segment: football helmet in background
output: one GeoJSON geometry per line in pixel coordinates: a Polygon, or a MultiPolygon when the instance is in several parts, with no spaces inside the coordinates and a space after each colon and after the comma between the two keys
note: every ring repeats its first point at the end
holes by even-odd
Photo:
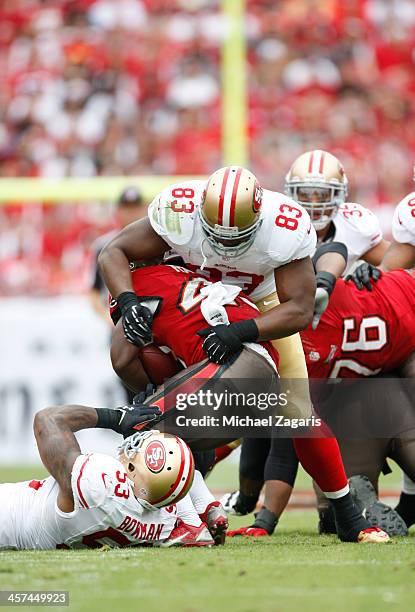
{"type": "Polygon", "coordinates": [[[202,228],[208,242],[216,253],[228,257],[236,257],[246,252],[252,243],[261,224],[260,213],[263,191],[254,175],[247,169],[237,166],[220,168],[209,177],[203,199],[199,211],[202,228]]]}
{"type": "Polygon", "coordinates": [[[194,459],[191,451],[185,442],[176,436],[153,430],[145,432],[138,432],[127,438],[119,448],[119,460],[124,467],[129,478],[133,483],[133,487],[136,498],[144,500],[156,507],[163,507],[177,502],[187,494],[193,482],[194,472],[194,459]]]}
{"type": "Polygon", "coordinates": [[[300,155],[293,163],[285,179],[285,191],[287,195],[302,205],[307,211],[316,230],[324,229],[331,221],[335,215],[340,205],[344,203],[347,196],[348,182],[343,166],[335,156],[325,151],[319,150],[313,150],[300,155]]]}

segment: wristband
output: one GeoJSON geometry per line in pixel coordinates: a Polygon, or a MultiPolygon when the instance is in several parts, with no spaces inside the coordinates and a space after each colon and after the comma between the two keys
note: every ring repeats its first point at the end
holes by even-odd
{"type": "Polygon", "coordinates": [[[234,323],[232,323],[230,327],[233,333],[237,335],[241,342],[257,342],[259,335],[259,331],[256,323],[254,319],[250,319],[234,323]]]}
{"type": "Polygon", "coordinates": [[[120,424],[120,414],[117,410],[105,408],[96,408],[97,418],[97,423],[95,427],[98,428],[111,429],[118,433],[121,433],[120,424]]]}
{"type": "Polygon", "coordinates": [[[330,296],[337,280],[336,276],[331,273],[324,271],[319,271],[316,275],[316,279],[317,287],[323,288],[327,291],[330,296]]]}
{"type": "Polygon", "coordinates": [[[139,304],[138,298],[134,292],[131,291],[121,292],[117,298],[117,303],[123,315],[128,307],[139,304]]]}

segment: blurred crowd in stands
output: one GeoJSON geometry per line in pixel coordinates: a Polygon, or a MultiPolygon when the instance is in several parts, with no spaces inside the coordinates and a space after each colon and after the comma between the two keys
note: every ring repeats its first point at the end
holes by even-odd
{"type": "MultiPolygon", "coordinates": [[[[217,0],[4,0],[0,1],[0,72],[3,76],[0,91],[0,177],[37,176],[49,177],[144,174],[207,174],[221,165],[220,94],[220,48],[228,27],[217,0]]],[[[281,191],[285,174],[295,156],[310,148],[324,148],[339,156],[349,177],[352,199],[377,210],[388,224],[390,208],[410,190],[415,152],[415,0],[247,0],[246,34],[248,59],[250,166],[266,187],[281,191]]],[[[110,229],[112,222],[109,208],[98,204],[71,206],[0,207],[0,294],[38,293],[82,290],[87,282],[88,247],[96,236],[110,229]]]]}

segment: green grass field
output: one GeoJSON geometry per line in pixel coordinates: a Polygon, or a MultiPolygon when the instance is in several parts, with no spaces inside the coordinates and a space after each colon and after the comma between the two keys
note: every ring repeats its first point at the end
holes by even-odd
{"type": "MultiPolygon", "coordinates": [[[[114,612],[124,610],[200,612],[224,610],[244,612],[317,610],[357,612],[371,610],[410,610],[414,608],[415,594],[415,539],[411,536],[383,546],[342,544],[333,536],[316,536],[316,513],[312,510],[292,510],[285,513],[274,536],[269,538],[228,540],[225,547],[209,549],[125,549],[98,551],[76,551],[0,552],[0,589],[68,590],[70,594],[70,610],[114,612]]],[[[237,476],[235,466],[225,462],[212,474],[209,483],[212,488],[234,488],[237,476]]],[[[40,468],[0,469],[0,481],[15,480],[44,475],[40,468]]],[[[399,484],[399,473],[387,477],[387,487],[391,488],[399,484]]],[[[231,520],[232,527],[247,524],[247,519],[243,517],[231,520]]],[[[309,487],[308,478],[301,474],[299,487],[309,487]]]]}

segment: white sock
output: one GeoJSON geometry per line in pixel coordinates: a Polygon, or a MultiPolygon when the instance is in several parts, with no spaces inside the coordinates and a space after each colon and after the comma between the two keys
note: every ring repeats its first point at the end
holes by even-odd
{"type": "Polygon", "coordinates": [[[328,492],[323,492],[326,497],[330,499],[338,499],[345,496],[346,495],[350,492],[349,483],[347,483],[345,487],[336,491],[328,492]]]}
{"type": "Polygon", "coordinates": [[[208,488],[206,484],[200,471],[195,470],[194,479],[192,486],[189,492],[191,498],[196,511],[200,514],[204,512],[208,504],[212,502],[216,501],[214,497],[208,488]]]}
{"type": "Polygon", "coordinates": [[[415,483],[405,474],[407,473],[403,473],[403,487],[402,489],[405,494],[411,495],[415,495],[415,483]]]}
{"type": "Polygon", "coordinates": [[[189,493],[183,499],[176,503],[177,515],[184,523],[197,527],[201,526],[201,521],[199,516],[193,504],[189,493]]]}

